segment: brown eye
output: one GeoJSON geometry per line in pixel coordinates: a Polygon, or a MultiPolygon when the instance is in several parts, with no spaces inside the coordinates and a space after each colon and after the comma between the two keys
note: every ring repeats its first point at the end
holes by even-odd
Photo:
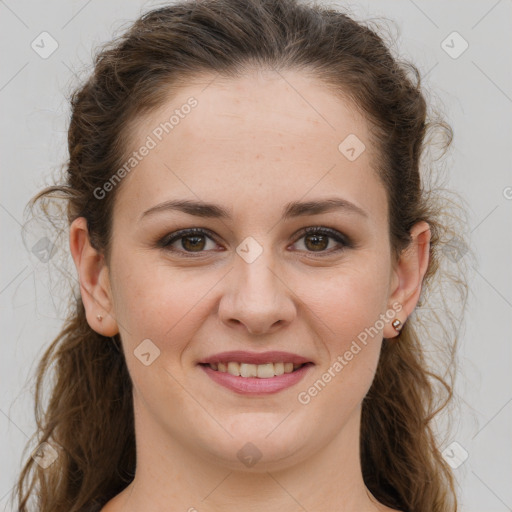
{"type": "Polygon", "coordinates": [[[329,237],[319,234],[309,234],[304,237],[305,241],[305,246],[309,249],[314,250],[312,251],[324,250],[328,247],[329,243],[329,237]]]}
{"type": "Polygon", "coordinates": [[[309,227],[302,232],[302,236],[299,240],[304,239],[304,245],[306,252],[310,252],[325,253],[330,254],[354,246],[348,238],[335,230],[329,228],[315,227],[309,227]],[[334,245],[328,251],[330,242],[334,242],[334,245]]]}
{"type": "Polygon", "coordinates": [[[197,228],[191,228],[193,229],[182,230],[168,235],[158,242],[159,247],[172,252],[187,254],[188,253],[201,253],[211,249],[215,249],[216,244],[212,237],[208,235],[204,230],[197,228]],[[208,248],[208,241],[212,242],[212,246],[208,248]]]}
{"type": "MultiPolygon", "coordinates": [[[[212,235],[209,231],[199,228],[190,228],[169,234],[156,243],[158,247],[170,252],[183,256],[191,256],[200,255],[216,249],[217,245],[212,235]],[[211,242],[211,246],[208,246],[208,242],[211,242]]],[[[308,227],[302,231],[302,235],[295,244],[300,240],[304,240],[304,248],[299,249],[308,253],[317,253],[321,256],[330,254],[344,250],[353,247],[351,240],[346,236],[331,228],[317,227],[308,227]]]]}
{"type": "Polygon", "coordinates": [[[182,243],[182,247],[187,250],[194,251],[200,250],[204,249],[205,243],[204,236],[193,235],[194,236],[185,236],[181,238],[182,243]]]}

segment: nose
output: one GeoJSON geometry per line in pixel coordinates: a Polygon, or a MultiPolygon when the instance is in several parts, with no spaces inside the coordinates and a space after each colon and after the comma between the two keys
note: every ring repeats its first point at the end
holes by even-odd
{"type": "Polygon", "coordinates": [[[270,334],[290,324],[296,313],[296,309],[292,287],[286,280],[285,276],[273,264],[271,255],[266,256],[268,251],[264,251],[253,263],[248,263],[241,258],[236,257],[234,270],[228,274],[225,292],[220,301],[218,313],[220,320],[231,328],[242,329],[253,335],[259,335],[270,334]]]}

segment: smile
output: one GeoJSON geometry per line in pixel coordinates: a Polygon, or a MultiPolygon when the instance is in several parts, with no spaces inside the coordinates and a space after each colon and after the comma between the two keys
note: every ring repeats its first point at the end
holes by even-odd
{"type": "Polygon", "coordinates": [[[295,364],[291,362],[281,362],[258,364],[231,362],[226,363],[220,362],[218,363],[211,363],[208,365],[212,370],[232,375],[237,377],[250,378],[257,378],[264,379],[273,378],[285,374],[289,374],[297,370],[303,366],[303,364],[295,364]]]}
{"type": "Polygon", "coordinates": [[[247,364],[248,363],[229,362],[231,363],[216,363],[200,364],[199,366],[205,373],[215,384],[238,394],[255,396],[260,395],[274,394],[296,385],[301,381],[314,365],[312,362],[300,364],[285,363],[247,364]],[[230,373],[229,367],[231,370],[234,374],[230,373]]]}

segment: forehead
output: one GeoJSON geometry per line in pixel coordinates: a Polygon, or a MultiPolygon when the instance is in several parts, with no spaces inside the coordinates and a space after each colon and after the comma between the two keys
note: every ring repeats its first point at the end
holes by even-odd
{"type": "Polygon", "coordinates": [[[235,79],[210,75],[199,76],[171,94],[168,101],[158,109],[134,122],[129,139],[133,151],[151,138],[156,145],[123,182],[120,203],[140,204],[140,209],[152,206],[157,202],[182,196],[197,199],[214,199],[229,205],[237,198],[272,201],[282,204],[298,199],[309,193],[316,196],[337,191],[351,195],[362,207],[382,216],[385,206],[385,192],[372,166],[375,152],[371,146],[368,123],[349,101],[334,95],[321,81],[298,71],[268,71],[256,70],[235,79]],[[347,139],[358,153],[364,145],[366,149],[354,160],[343,153],[347,139]]]}

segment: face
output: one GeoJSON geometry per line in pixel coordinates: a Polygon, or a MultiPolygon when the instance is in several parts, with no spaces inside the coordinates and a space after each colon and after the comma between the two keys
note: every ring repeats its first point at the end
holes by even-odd
{"type": "Polygon", "coordinates": [[[260,468],[274,469],[300,462],[335,441],[348,426],[357,424],[361,403],[372,383],[382,343],[396,310],[391,295],[395,282],[389,239],[386,192],[372,166],[374,157],[367,123],[348,103],[333,95],[319,82],[297,72],[265,73],[259,71],[238,79],[206,79],[182,89],[162,108],[135,123],[131,144],[133,152],[152,139],[156,144],[120,184],[114,210],[113,241],[109,272],[112,304],[133,384],[139,438],[156,434],[205,458],[228,467],[240,468],[240,449],[261,454],[260,468]],[[355,160],[338,147],[352,133],[367,147],[355,160]],[[215,208],[166,208],[171,200],[207,203],[215,208]],[[161,125],[178,110],[172,129],[162,130],[161,125]],[[313,208],[313,203],[323,204],[327,199],[339,202],[330,208],[313,208]]]}

